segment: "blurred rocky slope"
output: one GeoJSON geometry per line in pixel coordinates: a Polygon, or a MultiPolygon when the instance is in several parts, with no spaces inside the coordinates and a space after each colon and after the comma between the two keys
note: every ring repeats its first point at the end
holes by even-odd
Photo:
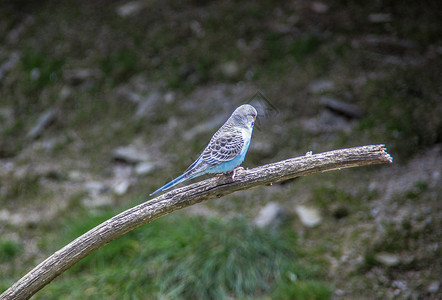
{"type": "Polygon", "coordinates": [[[439,1],[372,2],[350,1],[202,1],[1,1],[0,13],[0,239],[23,245],[24,250],[10,259],[0,260],[1,273],[12,274],[22,267],[24,271],[47,255],[39,244],[40,238],[65,217],[83,209],[98,210],[104,207],[128,205],[141,195],[141,199],[186,168],[237,105],[249,101],[259,89],[266,96],[252,99],[263,107],[244,166],[250,167],[306,153],[384,142],[395,159],[393,166],[362,168],[312,176],[236,195],[191,208],[187,213],[224,216],[240,212],[258,224],[272,223],[272,218],[289,218],[308,251],[321,259],[338,298],[378,298],[433,299],[442,298],[441,269],[442,212],[441,208],[442,134],[442,8],[439,1]]]}

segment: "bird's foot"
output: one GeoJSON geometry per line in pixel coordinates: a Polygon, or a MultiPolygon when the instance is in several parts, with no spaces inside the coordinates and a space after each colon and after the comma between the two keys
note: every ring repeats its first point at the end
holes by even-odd
{"type": "Polygon", "coordinates": [[[233,173],[232,175],[232,179],[233,181],[236,175],[236,172],[239,170],[244,170],[244,168],[240,166],[235,168],[234,168],[232,172],[233,173]]]}
{"type": "Polygon", "coordinates": [[[233,181],[236,175],[236,172],[239,170],[244,170],[244,168],[240,166],[237,167],[233,169],[233,170],[229,172],[216,174],[215,177],[218,179],[227,174],[232,174],[232,179],[233,181]]]}

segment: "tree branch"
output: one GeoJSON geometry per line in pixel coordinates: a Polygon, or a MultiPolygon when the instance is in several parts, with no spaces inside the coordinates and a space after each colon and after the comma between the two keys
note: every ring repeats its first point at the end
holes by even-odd
{"type": "Polygon", "coordinates": [[[76,263],[94,251],[127,232],[167,214],[200,202],[219,197],[241,190],[245,190],[279,181],[315,173],[360,166],[376,164],[392,163],[392,157],[387,153],[384,145],[370,145],[326,152],[313,155],[309,154],[299,157],[289,159],[238,172],[234,180],[229,176],[216,177],[173,190],[125,211],[102,223],[84,234],[53,254],[24,276],[2,294],[0,299],[28,299],[55,278],[76,263]]]}

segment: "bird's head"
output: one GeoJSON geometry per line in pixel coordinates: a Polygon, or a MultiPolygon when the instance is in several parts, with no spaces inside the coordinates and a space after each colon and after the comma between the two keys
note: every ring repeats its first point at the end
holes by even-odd
{"type": "Polygon", "coordinates": [[[257,116],[257,112],[255,108],[252,106],[248,104],[244,104],[244,105],[239,106],[232,114],[231,118],[234,123],[234,125],[243,127],[248,128],[253,128],[253,126],[257,116]]]}

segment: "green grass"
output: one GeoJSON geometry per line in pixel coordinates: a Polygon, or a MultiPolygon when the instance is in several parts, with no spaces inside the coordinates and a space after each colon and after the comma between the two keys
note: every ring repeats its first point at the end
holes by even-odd
{"type": "Polygon", "coordinates": [[[405,195],[405,197],[406,199],[417,200],[421,198],[423,193],[424,193],[429,190],[428,183],[424,181],[418,181],[414,183],[413,188],[407,191],[405,195]]]}
{"type": "Polygon", "coordinates": [[[31,95],[40,89],[57,82],[61,77],[62,73],[62,69],[65,63],[65,58],[50,55],[46,53],[32,50],[33,49],[26,49],[21,56],[21,62],[22,68],[26,73],[27,77],[24,82],[24,89],[27,94],[31,95]]]}
{"type": "MultiPolygon", "coordinates": [[[[236,218],[225,221],[213,218],[189,217],[178,214],[157,220],[129,233],[104,247],[80,262],[36,295],[36,299],[77,299],[83,297],[90,299],[222,299],[230,298],[251,299],[271,297],[277,299],[329,299],[333,289],[320,279],[317,267],[303,262],[296,254],[296,237],[292,230],[272,231],[258,229],[248,224],[244,218],[236,218]]],[[[81,219],[69,220],[59,234],[63,237],[63,243],[56,247],[60,247],[111,216],[112,212],[98,215],[82,215],[81,219]]]]}
{"type": "Polygon", "coordinates": [[[332,291],[331,287],[321,282],[305,280],[296,284],[292,282],[288,281],[278,286],[276,290],[272,295],[272,299],[289,300],[295,299],[300,300],[326,299],[330,298],[332,291]]]}
{"type": "Polygon", "coordinates": [[[0,239],[0,262],[6,262],[11,260],[15,257],[22,252],[22,247],[21,243],[7,239],[0,239]]]}

